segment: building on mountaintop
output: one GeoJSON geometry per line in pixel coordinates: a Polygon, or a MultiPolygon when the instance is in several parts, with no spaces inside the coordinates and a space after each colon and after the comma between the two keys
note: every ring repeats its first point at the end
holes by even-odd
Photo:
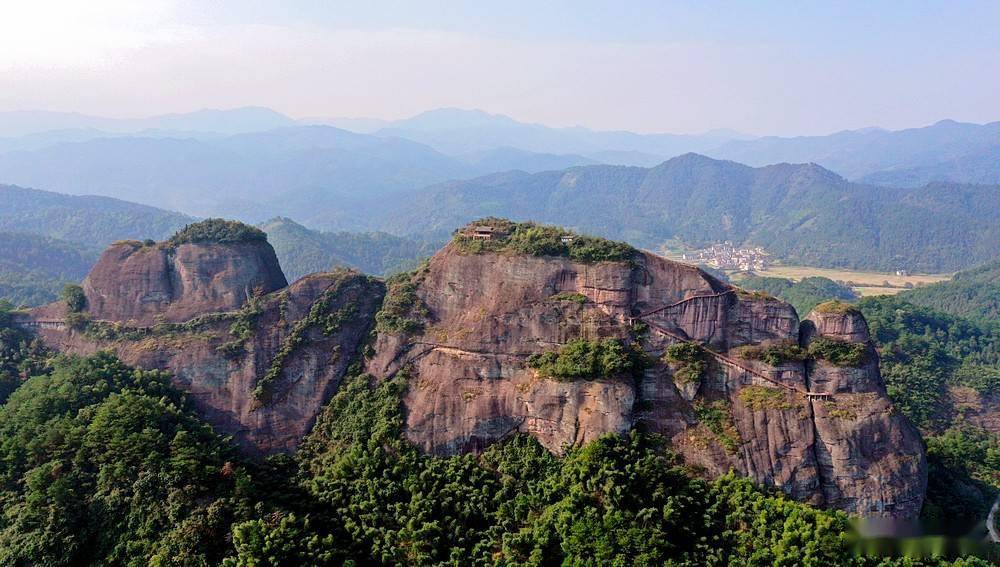
{"type": "Polygon", "coordinates": [[[494,227],[486,225],[479,225],[473,227],[469,236],[475,240],[492,240],[495,231],[494,227]]]}

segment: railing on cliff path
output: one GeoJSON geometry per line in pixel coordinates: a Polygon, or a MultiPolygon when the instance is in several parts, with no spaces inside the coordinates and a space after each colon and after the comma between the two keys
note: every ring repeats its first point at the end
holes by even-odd
{"type": "Polygon", "coordinates": [[[644,319],[640,317],[633,318],[644,322],[652,329],[679,342],[695,345],[723,364],[735,368],[752,376],[790,391],[803,395],[811,399],[825,399],[830,398],[832,394],[821,392],[812,392],[791,386],[744,365],[729,357],[707,347],[698,342],[679,335],[655,323],[644,319]]]}
{"type": "Polygon", "coordinates": [[[656,314],[671,308],[677,307],[690,302],[697,300],[716,298],[735,293],[736,289],[729,289],[720,293],[701,295],[697,295],[683,299],[674,303],[660,307],[656,309],[640,314],[635,318],[641,318],[656,314]]]}

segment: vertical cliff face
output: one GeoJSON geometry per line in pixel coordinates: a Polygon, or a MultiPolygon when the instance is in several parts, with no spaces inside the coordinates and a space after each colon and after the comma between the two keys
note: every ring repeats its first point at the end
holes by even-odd
{"type": "Polygon", "coordinates": [[[205,312],[235,310],[254,292],[269,293],[287,286],[273,249],[264,240],[226,244],[208,243],[159,244],[147,245],[137,242],[117,243],[104,252],[83,283],[91,316],[100,320],[128,322],[137,325],[151,325],[159,321],[180,322],[205,312]]]}
{"type": "Polygon", "coordinates": [[[632,284],[631,270],[627,265],[614,263],[579,265],[566,259],[519,256],[460,254],[451,245],[431,259],[429,267],[421,275],[416,299],[427,308],[423,332],[409,336],[381,333],[376,344],[376,357],[369,362],[369,370],[377,376],[386,377],[406,367],[413,377],[407,398],[407,433],[411,441],[430,453],[447,454],[478,449],[518,431],[533,433],[547,448],[557,452],[567,444],[587,442],[604,433],[625,431],[631,426],[630,413],[635,397],[634,387],[625,380],[609,380],[567,383],[540,379],[524,365],[528,355],[550,349],[578,337],[601,338],[622,336],[627,332],[623,322],[629,310],[632,284]],[[571,293],[581,294],[575,300],[559,298],[571,293]]]}
{"type": "Polygon", "coordinates": [[[61,302],[35,309],[25,324],[36,331],[47,344],[63,352],[86,354],[109,348],[128,364],[171,371],[173,384],[189,394],[199,413],[222,433],[231,435],[247,452],[259,454],[293,450],[335,390],[367,334],[382,297],[382,283],[350,271],[308,276],[287,287],[272,249],[265,241],[250,242],[161,244],[120,243],[106,251],[83,284],[88,309],[69,318],[61,302]]]}
{"type": "MultiPolygon", "coordinates": [[[[799,340],[800,322],[790,305],[760,294],[750,294],[717,281],[692,267],[640,252],[629,262],[576,262],[564,257],[466,252],[450,244],[409,282],[416,291],[411,315],[423,323],[415,332],[380,332],[367,370],[379,378],[406,371],[411,385],[405,400],[408,439],[427,452],[444,455],[480,449],[517,431],[535,435],[545,447],[557,452],[609,432],[621,432],[640,425],[669,439],[673,448],[711,477],[734,469],[765,484],[776,486],[798,499],[864,514],[915,515],[920,509],[926,472],[919,437],[910,425],[890,407],[874,358],[857,368],[831,368],[827,362],[809,360],[799,340]],[[628,375],[564,381],[550,379],[528,365],[530,355],[555,351],[579,337],[594,341],[613,337],[643,349],[650,363],[641,376],[628,375]],[[703,369],[694,381],[663,356],[674,344],[700,345],[703,369]],[[784,354],[768,358],[758,355],[763,349],[784,354]]],[[[867,340],[865,321],[839,315],[804,324],[835,340],[867,340]]]]}
{"type": "MultiPolygon", "coordinates": [[[[386,283],[352,272],[309,275],[288,287],[265,240],[158,245],[120,244],[109,249],[84,283],[87,311],[70,316],[59,302],[33,311],[24,324],[36,330],[48,344],[64,352],[87,353],[109,347],[129,364],[169,370],[206,419],[253,454],[292,450],[336,389],[375,324],[378,332],[364,366],[377,379],[406,374],[409,387],[404,399],[407,438],[427,453],[443,455],[477,451],[518,431],[532,435],[553,452],[637,427],[662,435],[689,463],[710,477],[734,470],[804,501],[868,515],[914,516],[919,512],[927,478],[920,436],[889,402],[863,317],[841,304],[822,306],[801,323],[789,304],[724,284],[693,267],[594,239],[543,241],[521,241],[518,246],[547,253],[534,255],[491,243],[460,246],[458,239],[432,258],[425,269],[386,283]],[[617,345],[634,361],[633,370],[569,373],[557,379],[537,362],[559,357],[570,344],[617,345]]],[[[569,366],[591,363],[572,359],[569,366]]]]}
{"type": "Polygon", "coordinates": [[[809,362],[809,381],[811,390],[830,394],[830,399],[813,401],[816,446],[823,499],[826,505],[851,510],[861,514],[884,514],[900,516],[916,516],[921,506],[927,477],[926,462],[923,443],[916,428],[898,413],[888,400],[880,373],[878,355],[869,337],[867,325],[862,315],[852,308],[829,304],[820,306],[809,314],[803,325],[803,342],[808,346],[826,340],[827,350],[839,348],[857,355],[817,357],[809,362]]]}

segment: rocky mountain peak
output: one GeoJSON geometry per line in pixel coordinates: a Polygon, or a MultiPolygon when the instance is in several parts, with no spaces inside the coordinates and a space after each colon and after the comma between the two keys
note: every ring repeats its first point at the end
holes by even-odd
{"type": "Polygon", "coordinates": [[[104,252],[83,283],[90,317],[99,320],[125,322],[137,325],[151,325],[157,322],[180,322],[206,312],[238,310],[251,296],[270,293],[288,286],[273,249],[267,242],[264,233],[247,225],[211,219],[185,227],[165,242],[119,241],[104,252]]]}
{"type": "Polygon", "coordinates": [[[49,344],[68,353],[111,348],[130,364],[170,370],[178,387],[190,392],[206,419],[256,454],[294,449],[354,361],[375,381],[405,377],[405,436],[424,452],[440,455],[479,451],[517,432],[532,435],[553,452],[639,426],[663,436],[688,464],[710,477],[734,470],[800,499],[861,514],[911,516],[919,512],[925,488],[926,464],[920,435],[889,403],[863,318],[843,303],[822,305],[801,324],[792,306],[762,293],[749,293],[719,281],[693,266],[667,260],[624,244],[535,223],[483,218],[455,231],[451,242],[420,269],[381,281],[348,271],[308,276],[286,287],[267,242],[243,227],[212,224],[184,231],[167,243],[120,243],[108,249],[84,286],[90,310],[82,320],[52,320],[53,306],[37,310],[27,324],[49,344]],[[362,349],[374,325],[375,341],[362,349]]]}

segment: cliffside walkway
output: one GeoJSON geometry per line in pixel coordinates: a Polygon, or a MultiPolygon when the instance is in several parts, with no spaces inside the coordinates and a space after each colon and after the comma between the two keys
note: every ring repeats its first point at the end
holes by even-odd
{"type": "Polygon", "coordinates": [[[673,308],[696,300],[716,298],[735,293],[736,289],[728,289],[726,291],[714,294],[699,295],[693,296],[659,308],[641,314],[635,317],[639,319],[673,308]]]}
{"type": "MultiPolygon", "coordinates": [[[[12,319],[12,323],[24,327],[32,328],[55,329],[65,329],[67,325],[66,319],[39,319],[22,316],[17,316],[12,319]]],[[[123,325],[120,321],[107,320],[103,319],[89,319],[88,322],[112,325],[123,325]]],[[[157,326],[124,326],[131,330],[142,332],[150,332],[157,326]]]]}
{"type": "Polygon", "coordinates": [[[19,314],[15,314],[11,321],[14,325],[31,328],[54,329],[62,329],[66,327],[66,321],[63,319],[35,319],[19,314]]]}
{"type": "Polygon", "coordinates": [[[652,329],[666,336],[683,343],[693,344],[706,352],[722,364],[729,366],[784,389],[803,395],[810,399],[830,399],[833,395],[823,392],[809,392],[784,383],[742,364],[731,358],[707,347],[697,342],[677,334],[655,323],[639,318],[634,318],[644,322],[652,329]]]}

